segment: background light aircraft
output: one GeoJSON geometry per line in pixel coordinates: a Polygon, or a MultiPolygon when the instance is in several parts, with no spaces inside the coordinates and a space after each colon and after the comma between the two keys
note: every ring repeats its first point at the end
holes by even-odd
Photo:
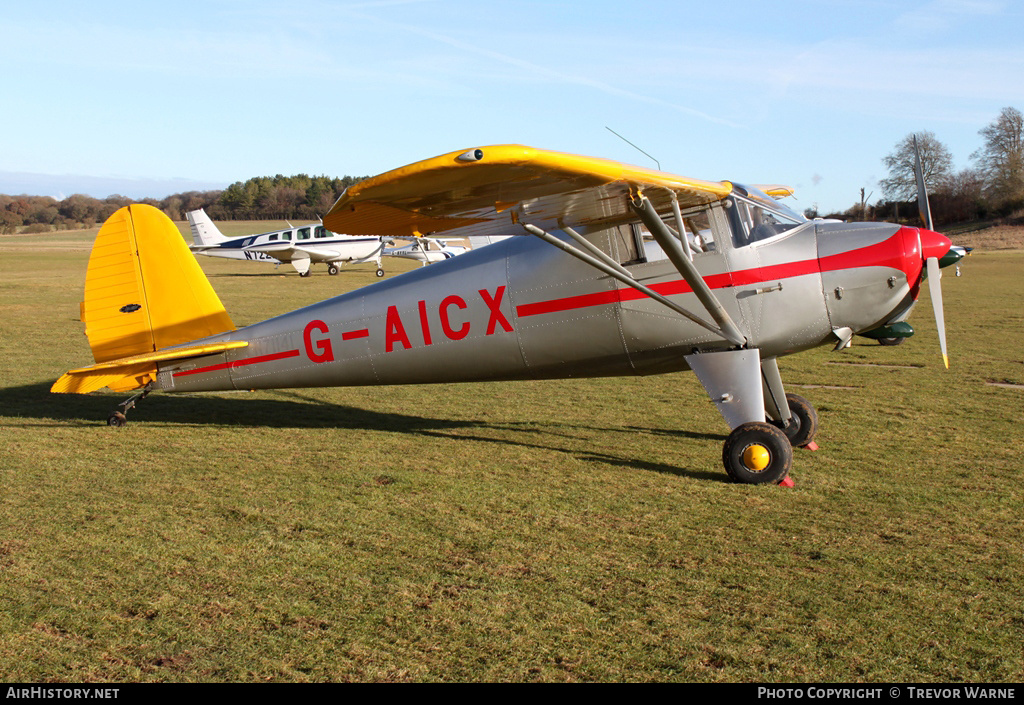
{"type": "Polygon", "coordinates": [[[224,236],[205,212],[201,209],[186,213],[195,242],[190,249],[197,254],[220,257],[280,263],[289,261],[301,277],[309,276],[312,262],[327,263],[329,274],[336,275],[343,263],[377,262],[377,277],[384,277],[381,259],[385,243],[382,237],[339,235],[329,231],[321,224],[316,223],[234,238],[224,236]]]}
{"type": "Polygon", "coordinates": [[[470,247],[450,244],[444,239],[422,238],[415,238],[410,244],[392,248],[385,248],[383,255],[394,257],[418,260],[424,265],[445,260],[469,251],[470,247]]]}
{"type": "Polygon", "coordinates": [[[809,221],[766,194],[785,195],[789,190],[698,180],[612,162],[513,145],[502,145],[449,153],[379,175],[351,186],[323,219],[329,229],[396,237],[517,235],[478,250],[237,330],[171,222],[154,208],[137,204],[118,211],[100,229],[87,272],[83,319],[96,364],[67,372],[51,387],[53,392],[84,393],[106,386],[116,391],[136,391],[107,422],[123,426],[126,411],[150,391],[193,391],[642,375],[693,370],[731,429],[723,448],[723,464],[731,479],[749,484],[786,482],[795,447],[813,444],[818,415],[807,399],[785,392],[777,358],[818,346],[846,347],[853,335],[901,319],[917,298],[926,272],[944,359],[945,343],[938,261],[950,250],[950,240],[930,230],[889,224],[809,221]],[[643,228],[666,256],[651,261],[644,252],[643,228]]]}

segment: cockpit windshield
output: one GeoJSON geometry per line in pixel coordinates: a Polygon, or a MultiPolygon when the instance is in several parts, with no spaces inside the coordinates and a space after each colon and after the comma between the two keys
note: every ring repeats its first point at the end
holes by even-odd
{"type": "Polygon", "coordinates": [[[807,222],[806,218],[762,192],[756,189],[733,184],[734,188],[733,194],[727,199],[727,211],[735,246],[742,247],[758,241],[769,239],[807,222]]]}

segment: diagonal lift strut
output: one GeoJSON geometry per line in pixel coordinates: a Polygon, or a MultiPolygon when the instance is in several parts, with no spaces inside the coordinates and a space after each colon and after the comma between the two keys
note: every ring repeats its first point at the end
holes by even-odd
{"type": "MultiPolygon", "coordinates": [[[[719,328],[639,282],[624,268],[602,252],[591,254],[576,247],[533,225],[525,223],[521,225],[527,232],[577,258],[598,270],[655,300],[688,319],[727,340],[741,345],[746,341],[741,337],[739,342],[734,341],[719,328]]],[[[573,232],[569,236],[576,238],[580,236],[573,232]]]]}

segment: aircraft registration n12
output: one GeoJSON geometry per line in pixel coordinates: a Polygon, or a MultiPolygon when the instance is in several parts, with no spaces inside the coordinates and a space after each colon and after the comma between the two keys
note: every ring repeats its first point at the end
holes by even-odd
{"type": "Polygon", "coordinates": [[[326,229],[384,237],[508,237],[493,244],[237,330],[172,222],[151,206],[131,205],[112,215],[98,234],[87,271],[83,321],[96,364],[67,372],[52,387],[53,392],[85,393],[104,387],[135,393],[107,418],[110,425],[124,425],[126,412],[147,393],[641,375],[693,370],[731,429],[721,454],[728,476],[741,483],[787,483],[795,447],[812,446],[818,415],[808,400],[785,391],[777,358],[823,345],[844,348],[855,334],[874,331],[905,320],[927,278],[945,358],[939,262],[952,248],[949,239],[929,229],[882,223],[810,221],[777,201],[791,190],[693,179],[605,160],[510,144],[453,152],[387,172],[350,186],[324,218],[326,229]]]}

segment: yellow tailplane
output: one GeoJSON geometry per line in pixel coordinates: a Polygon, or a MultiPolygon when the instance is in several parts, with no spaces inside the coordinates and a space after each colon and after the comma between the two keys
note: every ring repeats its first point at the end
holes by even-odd
{"type": "Polygon", "coordinates": [[[85,393],[107,386],[116,392],[143,387],[156,376],[156,361],[197,354],[151,355],[167,348],[236,329],[221,302],[172,221],[156,208],[139,203],[117,210],[102,226],[94,243],[87,271],[84,302],[81,307],[82,318],[96,365],[72,371],[62,376],[51,388],[52,393],[85,393]]]}

